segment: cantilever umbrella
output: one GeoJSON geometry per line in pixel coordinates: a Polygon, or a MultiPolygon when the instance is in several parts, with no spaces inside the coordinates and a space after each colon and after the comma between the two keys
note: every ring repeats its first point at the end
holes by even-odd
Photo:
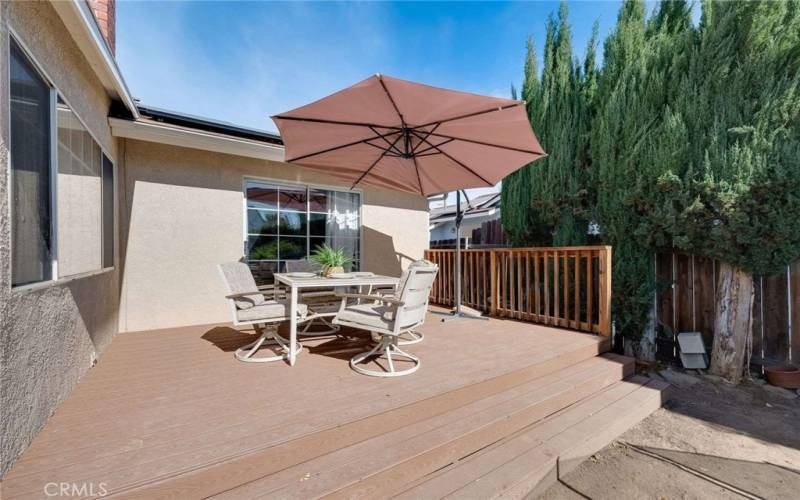
{"type": "MultiPolygon", "coordinates": [[[[428,195],[479,187],[492,187],[510,173],[545,155],[531,128],[523,102],[448,90],[376,74],[361,82],[315,102],[272,117],[284,140],[286,161],[342,178],[353,185],[368,184],[396,190],[428,195]]],[[[455,297],[460,295],[459,278],[455,297]]]]}

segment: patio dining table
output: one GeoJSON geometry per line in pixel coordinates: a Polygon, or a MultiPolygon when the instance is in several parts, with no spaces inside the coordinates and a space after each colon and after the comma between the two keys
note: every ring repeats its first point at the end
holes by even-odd
{"type": "Polygon", "coordinates": [[[357,287],[396,286],[400,278],[380,275],[361,276],[355,275],[345,278],[330,278],[318,276],[309,278],[290,276],[290,273],[274,273],[274,279],[276,284],[280,283],[289,288],[290,304],[290,329],[289,354],[288,359],[290,366],[294,366],[297,354],[296,348],[297,330],[297,312],[299,289],[308,289],[338,287],[357,287]]]}

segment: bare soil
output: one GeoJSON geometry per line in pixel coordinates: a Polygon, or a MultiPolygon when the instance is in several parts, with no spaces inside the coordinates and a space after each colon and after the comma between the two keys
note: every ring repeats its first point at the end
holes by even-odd
{"type": "Polygon", "coordinates": [[[800,495],[800,398],[796,392],[765,385],[762,381],[747,381],[738,386],[732,386],[713,376],[668,369],[649,376],[665,379],[672,384],[668,402],[660,409],[568,474],[539,497],[545,499],[718,499],[741,498],[797,499],[800,495]]]}

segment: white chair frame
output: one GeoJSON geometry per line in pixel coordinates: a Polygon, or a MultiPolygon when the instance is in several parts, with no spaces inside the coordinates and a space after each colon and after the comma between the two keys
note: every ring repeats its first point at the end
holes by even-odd
{"type": "MultiPolygon", "coordinates": [[[[398,337],[397,344],[400,346],[417,344],[424,340],[424,335],[422,332],[418,332],[414,330],[410,330],[401,333],[398,337]]],[[[372,331],[371,337],[373,342],[378,343],[380,342],[380,336],[372,331]]],[[[367,295],[373,295],[372,285],[367,290],[367,295]]],[[[377,295],[385,295],[381,293],[377,293],[377,295]]],[[[392,295],[386,295],[390,297],[392,295]]]]}
{"type": "Polygon", "coordinates": [[[418,370],[421,365],[421,360],[417,357],[400,349],[400,336],[409,332],[413,331],[424,323],[427,309],[430,286],[424,291],[425,297],[424,303],[418,306],[424,310],[419,320],[401,327],[404,318],[407,314],[406,309],[407,305],[405,299],[411,291],[417,292],[422,289],[414,289],[416,276],[421,273],[433,273],[431,285],[439,266],[413,266],[408,269],[408,276],[400,293],[400,299],[385,295],[341,293],[337,295],[342,299],[338,313],[332,323],[370,331],[377,344],[370,350],[354,356],[350,361],[350,366],[359,373],[370,376],[381,377],[397,377],[411,374],[418,370]],[[355,299],[361,301],[372,301],[376,304],[380,303],[388,305],[391,317],[390,328],[369,327],[359,323],[341,319],[340,315],[347,307],[347,299],[355,299]],[[373,356],[385,356],[388,364],[388,369],[381,372],[367,369],[359,365],[373,356]],[[395,370],[393,358],[405,359],[413,363],[413,367],[403,370],[395,370]],[[379,340],[374,337],[379,335],[379,340]]]}
{"type": "MultiPolygon", "coordinates": [[[[229,304],[234,326],[252,326],[260,336],[253,342],[237,349],[234,353],[236,359],[243,362],[256,363],[265,363],[284,360],[288,358],[289,348],[289,340],[278,334],[279,323],[290,320],[288,316],[242,321],[238,319],[237,310],[239,310],[235,302],[236,299],[260,294],[264,296],[266,300],[270,300],[260,286],[254,291],[231,293],[230,285],[223,271],[221,266],[217,266],[228,293],[225,297],[229,304]],[[259,350],[263,347],[277,345],[284,354],[268,356],[256,356],[259,350]]],[[[298,322],[305,322],[315,318],[312,314],[303,316],[298,314],[298,322]]],[[[296,342],[296,353],[302,352],[302,346],[301,342],[296,342]]],[[[275,291],[273,287],[273,301],[275,297],[275,291]]]]}

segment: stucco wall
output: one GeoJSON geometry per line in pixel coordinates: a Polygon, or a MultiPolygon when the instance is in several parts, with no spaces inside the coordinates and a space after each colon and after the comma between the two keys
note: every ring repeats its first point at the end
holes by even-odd
{"type": "MultiPolygon", "coordinates": [[[[121,331],[138,331],[184,325],[230,322],[230,314],[224,299],[224,288],[216,268],[218,263],[240,259],[243,252],[243,177],[259,177],[307,184],[348,187],[334,178],[286,164],[126,139],[121,146],[126,172],[123,204],[127,226],[122,227],[123,275],[120,326],[121,331]]],[[[363,242],[362,269],[396,276],[410,260],[421,258],[428,242],[428,220],[427,203],[424,197],[365,187],[363,191],[363,242]]]]}
{"type": "Polygon", "coordinates": [[[2,351],[0,373],[0,478],[4,475],[58,406],[68,395],[99,354],[106,348],[117,331],[118,287],[117,272],[110,272],[23,292],[11,288],[8,170],[8,35],[10,26],[94,135],[111,154],[116,158],[116,141],[112,138],[106,117],[110,99],[48,2],[4,2],[0,4],[0,136],[0,309],[0,347],[2,351]]]}

